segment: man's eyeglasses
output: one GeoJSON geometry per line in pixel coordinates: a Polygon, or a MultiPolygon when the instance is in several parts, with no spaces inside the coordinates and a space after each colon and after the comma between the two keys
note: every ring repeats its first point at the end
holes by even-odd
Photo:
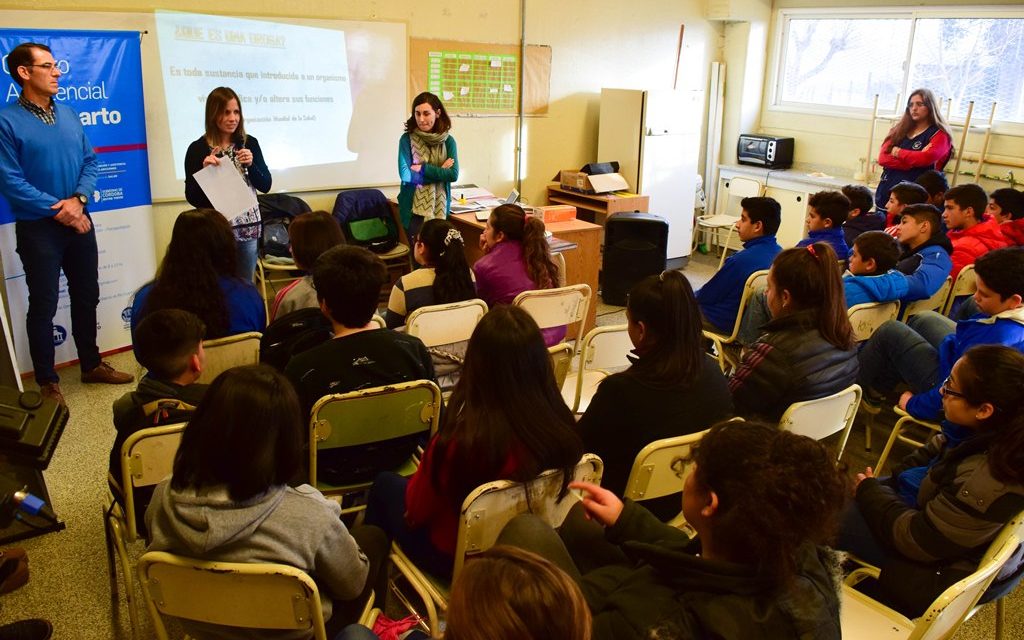
{"type": "Polygon", "coordinates": [[[46,73],[50,73],[52,74],[55,69],[59,70],[58,66],[55,63],[49,62],[45,63],[39,64],[32,64],[20,65],[27,67],[38,67],[43,69],[46,73]]]}
{"type": "Polygon", "coordinates": [[[952,397],[964,399],[966,400],[966,396],[962,393],[954,390],[950,387],[950,377],[947,377],[942,384],[940,389],[942,394],[952,397]]]}

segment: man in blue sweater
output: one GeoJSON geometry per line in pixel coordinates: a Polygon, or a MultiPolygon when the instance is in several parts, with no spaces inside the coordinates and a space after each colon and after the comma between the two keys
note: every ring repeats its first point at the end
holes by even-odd
{"type": "Polygon", "coordinates": [[[742,210],[740,220],[736,223],[737,235],[743,243],[743,249],[726,259],[720,270],[695,294],[703,317],[705,328],[716,333],[731,334],[736,318],[744,286],[748,277],[756,271],[768,269],[781,250],[775,236],[781,223],[781,207],[777,201],[769,197],[748,197],[741,201],[742,210]]]}
{"type": "Polygon", "coordinates": [[[11,76],[22,89],[19,100],[0,111],[0,192],[8,201],[15,220],[17,250],[23,264],[29,296],[26,330],[36,378],[43,395],[65,404],[54,367],[53,318],[57,310],[60,272],[62,268],[67,279],[73,335],[78,352],[83,383],[131,383],[133,376],[115,370],[101,360],[96,341],[97,329],[96,308],[99,300],[98,255],[95,231],[85,207],[97,181],[97,158],[86,137],[76,111],[54,101],[61,73],[48,46],[26,42],[11,50],[6,62],[11,76]]]}

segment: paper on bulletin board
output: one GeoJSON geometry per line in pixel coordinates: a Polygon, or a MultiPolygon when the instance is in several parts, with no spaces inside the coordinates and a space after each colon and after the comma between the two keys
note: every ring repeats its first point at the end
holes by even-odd
{"type": "MultiPolygon", "coordinates": [[[[518,65],[521,52],[519,45],[509,45],[411,38],[410,43],[410,58],[409,99],[424,91],[432,91],[438,94],[452,115],[515,115],[518,109],[519,73],[518,65]]],[[[524,93],[524,113],[528,115],[542,115],[547,113],[550,93],[551,47],[543,45],[527,45],[523,77],[524,93]]]]}

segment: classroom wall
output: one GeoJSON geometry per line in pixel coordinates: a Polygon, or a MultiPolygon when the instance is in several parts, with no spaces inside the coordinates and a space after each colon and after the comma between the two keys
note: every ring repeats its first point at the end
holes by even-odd
{"type": "MultiPolygon", "coordinates": [[[[596,159],[600,91],[602,87],[637,88],[668,88],[672,86],[680,24],[686,24],[683,57],[679,75],[679,88],[705,88],[709,63],[720,55],[722,24],[704,20],[702,3],[667,0],[589,0],[569,0],[559,3],[525,2],[527,42],[552,46],[550,109],[546,116],[527,118],[524,134],[523,194],[529,203],[544,204],[546,183],[562,168],[575,168],[596,159]]],[[[481,2],[473,0],[441,0],[427,4],[413,0],[298,0],[285,4],[275,0],[224,0],[213,5],[199,0],[180,0],[172,4],[175,10],[253,16],[287,15],[331,19],[379,20],[407,22],[409,37],[504,43],[518,43],[520,21],[519,1],[481,2]]],[[[472,182],[503,194],[513,186],[515,117],[455,118],[453,133],[458,143],[462,174],[459,181],[472,182]]],[[[29,7],[39,10],[146,12],[169,4],[135,0],[35,0],[29,7]]],[[[154,205],[156,255],[163,256],[175,215],[188,205],[182,200],[154,205]]],[[[316,192],[301,194],[315,208],[332,208],[335,192],[316,192]]],[[[393,129],[380,132],[381,145],[396,146],[403,124],[397,121],[393,129]]],[[[4,4],[10,8],[27,8],[26,3],[4,4]]]]}

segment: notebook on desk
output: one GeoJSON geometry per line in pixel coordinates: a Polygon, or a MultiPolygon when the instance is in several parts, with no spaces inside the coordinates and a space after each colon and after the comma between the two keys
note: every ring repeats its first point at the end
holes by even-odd
{"type": "Polygon", "coordinates": [[[503,202],[495,200],[496,204],[482,211],[478,211],[476,214],[477,221],[482,222],[486,222],[489,218],[491,210],[494,206],[499,206],[502,204],[514,204],[519,200],[520,194],[516,189],[512,189],[510,193],[503,202]]]}

